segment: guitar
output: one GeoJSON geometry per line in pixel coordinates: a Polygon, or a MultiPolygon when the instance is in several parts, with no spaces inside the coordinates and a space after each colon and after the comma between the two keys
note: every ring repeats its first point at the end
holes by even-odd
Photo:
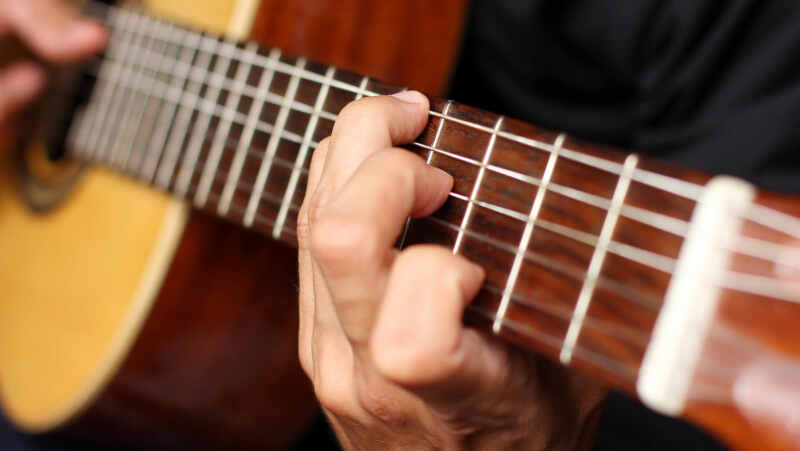
{"type": "MultiPolygon", "coordinates": [[[[793,450],[792,438],[780,427],[781,405],[766,406],[758,417],[742,412],[742,398],[758,371],[795,371],[800,350],[790,334],[800,317],[797,240],[800,236],[800,203],[794,197],[765,192],[731,177],[713,177],[590,143],[445,100],[432,98],[430,123],[409,149],[455,176],[456,184],[446,205],[432,217],[411,221],[399,245],[433,241],[448,246],[486,267],[488,281],[466,314],[470,323],[598,379],[641,400],[655,410],[702,425],[739,449],[793,450]]],[[[105,58],[83,72],[93,86],[65,133],[68,159],[109,167],[190,202],[192,206],[290,245],[295,244],[294,228],[311,153],[321,138],[329,134],[337,112],[348,102],[361,97],[396,92],[398,88],[365,77],[251,44],[240,44],[187,30],[125,9],[109,9],[106,18],[114,33],[105,58]]]]}
{"type": "MultiPolygon", "coordinates": [[[[189,202],[163,194],[98,165],[77,164],[73,157],[50,162],[44,134],[24,141],[19,153],[0,150],[0,287],[0,409],[21,431],[40,433],[62,430],[117,446],[151,449],[287,449],[320,413],[311,388],[297,361],[296,250],[190,208],[189,202]]],[[[463,17],[463,2],[386,2],[380,10],[365,14],[370,1],[327,2],[251,0],[158,0],[139,5],[149,14],[239,40],[251,40],[320,58],[345,67],[440,93],[445,88],[463,17]],[[442,38],[423,55],[408,45],[422,41],[435,29],[442,38]],[[405,42],[394,41],[398,27],[407,29],[405,42]],[[321,32],[335,26],[337,37],[321,32]],[[421,66],[431,68],[424,72],[407,69],[421,66]],[[345,31],[360,28],[358,37],[345,31]]],[[[42,106],[56,111],[31,111],[26,117],[44,116],[51,124],[69,125],[69,117],[58,118],[65,95],[48,94],[42,106]]],[[[161,51],[172,56],[172,47],[161,51]]]]}

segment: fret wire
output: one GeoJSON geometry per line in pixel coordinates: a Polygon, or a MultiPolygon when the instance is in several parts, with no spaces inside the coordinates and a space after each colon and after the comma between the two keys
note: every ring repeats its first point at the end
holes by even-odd
{"type": "MultiPolygon", "coordinates": [[[[643,170],[638,168],[634,174],[634,180],[654,187],[696,201],[702,186],[643,170]],[[663,185],[668,185],[669,189],[665,189],[663,185]]],[[[269,68],[279,72],[294,76],[299,76],[306,80],[323,84],[324,79],[311,71],[299,70],[295,67],[279,61],[271,61],[259,55],[255,63],[256,67],[269,68]]],[[[562,157],[599,169],[618,175],[623,167],[619,164],[564,148],[562,152],[562,157]]],[[[549,152],[553,150],[551,145],[502,131],[496,135],[524,145],[549,152]]],[[[330,86],[351,92],[356,93],[358,98],[365,96],[377,96],[377,93],[369,91],[363,86],[356,87],[334,79],[330,86]]],[[[449,117],[445,119],[492,134],[491,128],[460,119],[449,117]]],[[[313,110],[305,104],[299,104],[297,109],[310,114],[313,110]]],[[[227,54],[235,54],[231,46],[226,46],[227,54]]],[[[430,111],[431,116],[442,117],[441,113],[430,111]]],[[[328,120],[335,120],[335,114],[329,113],[328,120]]],[[[268,97],[268,101],[279,101],[268,97]]],[[[219,82],[215,78],[212,82],[219,82]]],[[[525,175],[516,173],[521,176],[525,175]]]]}
{"type": "Polygon", "coordinates": [[[495,334],[500,333],[516,283],[522,264],[524,255],[527,250],[541,209],[546,195],[548,186],[554,172],[560,149],[566,137],[562,132],[556,139],[554,145],[554,151],[550,153],[541,182],[538,189],[530,211],[511,269],[508,276],[505,288],[502,294],[501,301],[492,329],[495,334]]]}
{"type": "MultiPolygon", "coordinates": [[[[633,206],[625,205],[622,211],[623,216],[644,224],[673,234],[680,237],[684,237],[688,228],[688,222],[675,218],[633,206]]],[[[562,195],[605,210],[610,207],[610,200],[605,198],[581,191],[577,189],[560,185],[555,183],[549,183],[547,189],[562,195]]],[[[536,186],[540,186],[541,180],[531,176],[517,176],[511,171],[491,164],[487,166],[487,170],[506,176],[512,177],[516,180],[536,186]]],[[[476,160],[434,147],[415,142],[413,145],[457,160],[475,166],[479,166],[482,164],[476,160]]]]}
{"type": "MultiPolygon", "coordinates": [[[[575,353],[586,361],[615,373],[620,377],[629,379],[632,381],[636,381],[636,370],[625,364],[612,358],[608,358],[597,352],[576,346],[575,353]]],[[[524,337],[536,339],[541,343],[551,347],[555,350],[559,349],[562,345],[562,340],[552,335],[533,328],[527,324],[507,318],[504,321],[504,327],[524,337]]],[[[471,304],[466,308],[475,313],[485,317],[488,321],[496,321],[496,315],[482,307],[471,304]]]]}
{"type": "MultiPolygon", "coordinates": [[[[644,331],[638,330],[633,327],[620,325],[598,318],[587,316],[585,323],[586,327],[590,327],[601,331],[606,334],[637,345],[646,346],[649,341],[649,335],[644,331]]],[[[512,298],[515,305],[519,305],[539,311],[569,321],[572,316],[573,310],[559,306],[552,305],[548,303],[520,297],[515,294],[512,298]]],[[[483,285],[483,289],[496,295],[501,295],[504,291],[488,282],[483,285]]],[[[495,323],[501,323],[505,317],[500,317],[498,313],[495,313],[495,323]]]]}
{"type": "MultiPolygon", "coordinates": [[[[278,149],[281,137],[290,113],[292,109],[291,105],[294,101],[300,84],[301,78],[297,76],[293,76],[290,80],[285,95],[285,100],[278,114],[274,128],[274,132],[270,137],[266,152],[266,157],[260,166],[255,185],[256,187],[250,198],[245,216],[243,222],[245,226],[251,226],[258,207],[258,202],[267,182],[272,166],[271,164],[267,165],[267,161],[273,159],[278,149]]],[[[302,58],[297,60],[296,64],[301,70],[305,68],[306,60],[302,58]]],[[[279,53],[276,57],[280,57],[279,53]]]]}
{"type": "MultiPolygon", "coordinates": [[[[94,90],[99,101],[93,104],[92,110],[97,112],[93,116],[94,121],[87,135],[86,147],[89,151],[86,153],[87,159],[99,159],[102,152],[100,141],[102,133],[107,126],[108,112],[115,90],[113,83],[100,81],[94,90]]],[[[109,21],[112,25],[116,24],[120,27],[111,34],[106,52],[107,58],[118,54],[123,55],[125,50],[124,45],[128,40],[133,39],[133,34],[124,30],[123,24],[127,25],[128,22],[133,20],[133,15],[121,10],[114,10],[113,14],[109,17],[109,21]]],[[[119,71],[122,65],[114,65],[110,66],[103,64],[100,69],[101,76],[104,72],[109,80],[119,80],[119,71]]]]}
{"type": "MultiPolygon", "coordinates": [[[[216,74],[212,74],[206,79],[204,75],[204,71],[200,68],[193,68],[190,72],[189,76],[192,81],[201,81],[210,86],[228,90],[233,90],[233,81],[222,75],[216,74]]],[[[269,92],[259,92],[256,88],[246,85],[243,88],[243,96],[251,98],[261,97],[268,102],[278,106],[283,105],[285,100],[282,96],[269,92]]],[[[293,109],[307,114],[311,114],[315,111],[312,106],[299,102],[295,101],[291,104],[293,109]]],[[[319,113],[321,117],[327,120],[335,121],[337,116],[333,113],[324,110],[319,113]]],[[[186,64],[181,62],[176,62],[176,68],[181,68],[186,64]]],[[[253,67],[263,68],[262,67],[253,63],[253,67]]],[[[301,81],[307,81],[304,77],[301,81]]],[[[256,55],[257,59],[261,55],[256,55]]],[[[268,67],[267,70],[273,70],[268,67]]]]}
{"type": "Polygon", "coordinates": [[[108,122],[102,131],[99,145],[101,154],[99,160],[107,162],[110,166],[114,166],[114,161],[118,148],[118,141],[122,126],[120,115],[125,114],[126,106],[133,95],[126,95],[126,88],[119,88],[127,84],[133,85],[131,80],[136,72],[137,58],[147,39],[144,29],[148,23],[143,15],[135,15],[133,28],[135,32],[130,42],[125,44],[126,48],[120,59],[123,63],[123,67],[127,66],[127,70],[122,70],[119,76],[122,82],[115,91],[110,101],[111,107],[108,113],[108,122]]]}
{"type": "MultiPolygon", "coordinates": [[[[404,248],[411,225],[411,218],[407,218],[398,247],[400,249],[404,248]]],[[[437,147],[443,130],[445,122],[444,120],[440,120],[432,145],[433,149],[437,147]]],[[[426,164],[431,165],[433,160],[434,152],[429,150],[426,160],[426,164]]],[[[452,101],[448,101],[443,109],[443,113],[446,117],[452,105],[452,101]]]]}
{"type": "MultiPolygon", "coordinates": [[[[125,160],[120,163],[123,170],[127,169],[132,156],[139,157],[134,152],[134,145],[141,130],[145,112],[152,99],[153,89],[153,83],[151,79],[144,79],[144,68],[142,64],[133,84],[134,88],[145,93],[143,100],[134,95],[131,96],[134,105],[131,111],[126,114],[126,118],[121,121],[121,124],[127,124],[134,123],[129,143],[122,152],[125,160]]],[[[160,41],[156,39],[151,39],[151,45],[157,55],[153,64],[156,66],[162,67],[166,59],[164,55],[166,51],[166,43],[160,41]]],[[[151,28],[150,32],[154,37],[172,32],[169,28],[160,26],[159,21],[151,20],[149,24],[151,28]]]]}
{"type": "MultiPolygon", "coordinates": [[[[160,163],[169,165],[174,163],[169,162],[171,155],[168,149],[168,143],[169,133],[172,128],[180,119],[179,106],[184,97],[191,94],[187,72],[171,66],[172,78],[170,84],[164,85],[155,80],[157,92],[156,97],[166,104],[166,109],[162,108],[156,122],[156,127],[144,147],[144,155],[139,172],[143,179],[155,184],[160,163]],[[181,92],[177,103],[168,102],[166,98],[167,92],[173,89],[181,92]]],[[[180,44],[176,44],[179,50],[175,60],[186,61],[190,66],[199,55],[198,45],[201,38],[197,34],[187,32],[176,26],[175,30],[181,34],[180,44]]]]}
{"type": "MultiPolygon", "coordinates": [[[[618,282],[600,275],[598,282],[600,286],[618,294],[636,304],[653,311],[658,311],[661,305],[661,299],[646,295],[629,289],[618,282]]],[[[576,267],[556,262],[528,249],[525,253],[524,258],[525,263],[531,262],[570,277],[578,281],[585,280],[586,272],[576,267]]],[[[420,219],[434,222],[457,232],[461,230],[470,237],[513,255],[516,251],[516,247],[475,231],[467,229],[461,229],[459,225],[453,224],[432,216],[420,219]]],[[[517,293],[512,293],[511,300],[516,302],[521,300],[517,293]]]]}
{"type": "Polygon", "coordinates": [[[605,257],[608,248],[630,185],[632,174],[638,162],[638,158],[634,153],[626,158],[623,171],[618,181],[612,200],[612,204],[606,215],[604,223],[590,262],[586,277],[576,303],[573,317],[570,323],[560,355],[561,364],[569,365],[586,316],[605,257]]]}
{"type": "Polygon", "coordinates": [[[332,66],[327,69],[325,77],[326,82],[322,84],[315,103],[314,112],[310,117],[302,143],[293,169],[291,173],[290,178],[280,210],[277,217],[275,226],[273,230],[273,238],[279,239],[284,227],[288,212],[289,207],[295,194],[300,175],[300,171],[305,165],[311,144],[313,136],[316,131],[321,111],[328,97],[330,86],[330,82],[335,75],[336,69],[332,66]]]}
{"type": "MultiPolygon", "coordinates": [[[[209,100],[203,98],[172,87],[166,87],[161,98],[164,101],[197,111],[201,111],[212,116],[222,117],[227,112],[234,115],[234,124],[246,126],[247,116],[241,113],[234,111],[225,109],[223,105],[216,104],[209,100]]],[[[302,137],[288,130],[284,130],[281,134],[281,139],[298,144],[302,143],[302,137]]],[[[256,130],[269,134],[273,134],[274,128],[271,124],[260,121],[256,123],[256,130]]],[[[159,81],[156,81],[156,87],[165,87],[166,85],[159,81]]],[[[316,147],[319,143],[315,141],[311,142],[312,147],[316,147]]],[[[265,154],[261,153],[255,155],[260,157],[265,154]]]]}
{"type": "Polygon", "coordinates": [[[217,128],[200,182],[194,198],[196,206],[201,207],[205,205],[212,183],[211,174],[218,170],[219,161],[225,149],[225,142],[231,130],[235,114],[241,101],[243,88],[246,83],[252,67],[253,56],[257,50],[257,44],[252,43],[247,46],[244,58],[240,60],[235,76],[235,80],[225,105],[223,115],[220,119],[220,124],[217,128]]]}
{"type": "Polygon", "coordinates": [[[370,81],[370,77],[366,76],[364,76],[361,81],[359,87],[359,92],[355,95],[355,100],[359,100],[363,98],[369,82],[370,81]]]}
{"type": "MultiPolygon", "coordinates": [[[[629,246],[616,243],[612,243],[611,250],[621,256],[637,261],[644,260],[650,266],[660,270],[668,271],[674,264],[673,260],[659,256],[655,254],[633,248],[629,246]],[[640,255],[632,255],[637,251],[640,255]]],[[[553,224],[545,223],[540,226],[591,245],[595,244],[596,240],[590,235],[553,224]]],[[[521,221],[527,221],[527,218],[518,213],[512,211],[498,206],[493,206],[476,200],[477,204],[521,221]]],[[[267,132],[273,131],[267,128],[267,132]]]]}
{"type": "MultiPolygon", "coordinates": [[[[484,156],[471,192],[468,204],[463,217],[461,226],[465,229],[471,218],[474,201],[476,201],[486,170],[487,165],[490,163],[492,154],[496,140],[497,134],[501,127],[503,122],[502,115],[496,122],[492,135],[485,151],[484,156]]],[[[456,238],[453,248],[453,254],[458,254],[463,238],[463,233],[459,233],[456,238]]]]}
{"type": "Polygon", "coordinates": [[[161,64],[155,75],[147,80],[151,85],[148,103],[154,103],[154,109],[148,117],[148,126],[144,134],[139,133],[131,151],[135,153],[136,160],[133,167],[128,167],[128,171],[137,177],[149,183],[154,181],[157,166],[161,159],[166,146],[166,135],[172,125],[175,118],[176,106],[165,100],[164,95],[168,88],[183,89],[185,85],[185,80],[180,71],[174,70],[174,62],[183,59],[187,53],[190,59],[194,57],[193,49],[184,48],[188,42],[188,34],[183,29],[172,24],[166,24],[157,20],[161,27],[166,27],[164,34],[180,44],[173,44],[174,48],[172,52],[167,52],[168,46],[161,58],[161,64]],[[158,73],[164,74],[167,81],[163,82],[158,79],[158,73]]]}
{"type": "MultiPolygon", "coordinates": [[[[185,197],[192,178],[197,159],[202,151],[202,144],[205,133],[207,132],[213,116],[201,111],[196,118],[195,122],[187,150],[183,158],[180,171],[176,183],[176,191],[179,196],[185,197]]],[[[219,53],[213,69],[208,72],[224,75],[227,73],[231,63],[231,58],[219,53]]],[[[222,91],[219,87],[209,86],[205,94],[205,98],[213,101],[217,105],[222,91]]],[[[222,42],[215,40],[217,47],[222,47],[222,42]]],[[[207,42],[203,41],[201,46],[207,42]]]]}
{"type": "MultiPolygon", "coordinates": [[[[669,265],[659,265],[659,267],[664,268],[669,265]]],[[[686,196],[691,197],[692,195],[690,192],[689,194],[685,194],[686,196]]],[[[656,186],[656,188],[659,188],[661,186],[656,186]]],[[[635,172],[635,174],[638,174],[638,172],[635,172]]],[[[638,177],[634,177],[635,180],[638,177]]],[[[656,174],[657,177],[660,175],[656,174]]],[[[632,210],[635,212],[636,212],[636,210],[632,210]]],[[[645,212],[648,213],[652,213],[650,212],[645,212]]],[[[676,229],[674,226],[673,229],[676,229]]],[[[657,182],[656,185],[658,185],[657,182]]],[[[669,260],[664,260],[667,261],[669,260]]],[[[626,207],[628,207],[627,205],[626,207]]],[[[636,219],[635,217],[634,219],[636,219]]],[[[639,251],[641,251],[640,249],[639,251]]],[[[653,255],[655,255],[654,253],[653,255]]]]}
{"type": "MultiPolygon", "coordinates": [[[[662,271],[669,272],[674,265],[673,259],[619,243],[613,242],[609,248],[611,252],[662,271]]],[[[593,235],[546,221],[540,221],[538,225],[545,229],[579,241],[592,246],[596,244],[596,239],[593,235]]],[[[527,222],[527,216],[509,209],[476,200],[472,203],[523,222],[527,222]]],[[[299,144],[303,140],[295,135],[286,135],[290,132],[284,132],[283,138],[299,144]]],[[[259,128],[270,134],[274,129],[263,123],[259,128]]],[[[466,198],[451,192],[451,196],[466,201],[470,200],[466,198]]],[[[448,152],[436,149],[436,153],[448,154],[448,152]]],[[[206,101],[202,106],[206,106],[210,108],[211,102],[206,101]]],[[[209,109],[206,113],[219,115],[219,112],[214,113],[209,109]]],[[[463,156],[461,160],[468,160],[463,156]]],[[[216,105],[220,110],[221,106],[216,105]]]]}
{"type": "MultiPolygon", "coordinates": [[[[199,112],[198,106],[201,99],[201,94],[204,83],[191,81],[187,76],[186,88],[183,92],[179,92],[178,102],[188,96],[189,106],[180,105],[174,125],[167,139],[164,161],[156,173],[156,185],[165,190],[169,187],[175,174],[174,173],[176,167],[181,158],[181,152],[187,139],[193,116],[199,112]]],[[[201,35],[197,41],[194,59],[199,67],[205,70],[204,80],[211,74],[212,53],[200,50],[203,40],[211,39],[201,35]]]]}
{"type": "MultiPolygon", "coordinates": [[[[676,195],[696,201],[702,189],[701,185],[637,168],[633,175],[633,180],[676,195]]],[[[270,68],[276,71],[292,76],[299,76],[306,80],[321,83],[325,80],[318,74],[305,70],[300,70],[296,67],[280,61],[274,61],[259,55],[256,59],[255,65],[262,68],[270,68]]],[[[585,164],[589,166],[619,175],[623,165],[565,148],[562,151],[562,157],[585,164]]],[[[500,131],[497,136],[531,147],[547,151],[553,151],[552,147],[548,144],[508,132],[500,131]]],[[[338,80],[333,80],[330,86],[354,93],[358,96],[376,96],[380,94],[368,90],[365,86],[354,86],[338,80]]],[[[487,133],[493,133],[491,128],[464,120],[451,117],[447,119],[487,133]]],[[[226,45],[222,49],[232,54],[235,46],[226,45]]],[[[441,113],[434,111],[430,111],[431,116],[442,117],[441,113]]]]}
{"type": "MultiPolygon", "coordinates": [[[[235,185],[241,177],[241,173],[248,153],[248,149],[251,145],[255,133],[266,101],[262,95],[253,99],[249,114],[246,120],[243,133],[236,148],[234,159],[221,196],[221,200],[218,205],[218,212],[221,216],[227,214],[229,208],[235,191],[235,185]]],[[[266,93],[270,88],[274,79],[275,70],[264,70],[261,75],[258,86],[257,92],[266,93]]],[[[278,50],[274,49],[270,53],[271,57],[278,58],[278,50]]]]}

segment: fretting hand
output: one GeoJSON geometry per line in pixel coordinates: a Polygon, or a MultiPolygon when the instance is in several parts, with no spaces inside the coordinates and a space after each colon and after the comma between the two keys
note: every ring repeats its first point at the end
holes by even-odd
{"type": "MultiPolygon", "coordinates": [[[[107,38],[105,30],[100,25],[80,18],[74,10],[58,0],[0,0],[0,37],[15,35],[39,57],[51,63],[68,63],[82,60],[103,48],[107,38]]],[[[0,72],[0,123],[4,122],[11,114],[31,101],[40,92],[46,81],[42,67],[31,60],[15,63],[0,72]]]]}
{"type": "Polygon", "coordinates": [[[588,441],[591,420],[605,392],[578,377],[461,324],[463,310],[480,289],[484,276],[482,269],[445,248],[431,245],[413,246],[400,252],[392,248],[408,217],[428,216],[444,203],[453,183],[451,176],[426,164],[416,154],[392,147],[412,141],[424,128],[429,105],[424,95],[408,91],[396,97],[367,98],[348,105],[337,120],[332,136],[320,143],[311,163],[308,191],[301,210],[298,231],[300,246],[300,359],[337,434],[346,449],[574,449],[588,441]]]}

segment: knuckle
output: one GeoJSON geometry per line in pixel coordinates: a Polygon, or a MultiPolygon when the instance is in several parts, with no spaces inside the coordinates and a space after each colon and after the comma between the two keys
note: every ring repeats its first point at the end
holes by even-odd
{"type": "MultiPolygon", "coordinates": [[[[386,383],[369,382],[369,378],[368,380],[357,385],[357,397],[360,407],[370,415],[386,425],[394,426],[398,426],[405,423],[406,417],[399,406],[395,395],[389,391],[386,383]]],[[[371,380],[378,379],[371,376],[371,380]]]]}
{"type": "Polygon", "coordinates": [[[345,273],[351,272],[356,265],[372,264],[378,261],[380,257],[377,232],[373,226],[342,215],[322,214],[314,223],[311,233],[311,253],[317,262],[327,269],[345,273]]]}
{"type": "Polygon", "coordinates": [[[334,126],[334,136],[338,128],[345,126],[352,126],[357,128],[364,127],[374,127],[381,122],[381,118],[379,106],[376,102],[374,98],[363,98],[349,103],[341,110],[334,126]]]}
{"type": "Polygon", "coordinates": [[[398,384],[406,386],[414,386],[420,384],[418,370],[431,366],[432,357],[425,344],[420,342],[412,333],[394,333],[383,336],[380,340],[372,340],[370,351],[374,366],[381,377],[398,384]]]}
{"type": "Polygon", "coordinates": [[[437,291],[452,289],[461,278],[460,268],[455,261],[458,257],[453,255],[450,250],[441,246],[426,244],[420,244],[411,246],[399,254],[396,260],[394,272],[402,277],[407,274],[415,274],[417,278],[429,278],[431,283],[424,285],[437,291]]]}

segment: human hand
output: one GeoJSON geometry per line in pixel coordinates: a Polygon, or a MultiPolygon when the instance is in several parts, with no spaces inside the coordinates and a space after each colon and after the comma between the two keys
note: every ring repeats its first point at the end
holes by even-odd
{"type": "MultiPolygon", "coordinates": [[[[39,57],[51,63],[62,64],[80,61],[101,50],[107,39],[107,34],[103,27],[90,21],[80,18],[74,10],[58,0],[0,0],[0,37],[15,35],[39,57]]],[[[11,114],[30,102],[41,90],[46,82],[45,72],[40,65],[32,61],[16,62],[0,71],[0,123],[5,122],[11,114]]]]}
{"type": "Polygon", "coordinates": [[[605,392],[579,377],[462,324],[462,312],[482,286],[484,270],[441,246],[418,245],[399,252],[392,247],[409,217],[429,216],[445,202],[454,179],[408,151],[392,147],[413,141],[425,126],[429,106],[426,97],[411,91],[397,97],[375,97],[354,102],[343,110],[329,139],[322,140],[312,159],[308,188],[298,223],[300,279],[300,312],[299,355],[302,366],[311,379],[317,395],[341,442],[348,449],[572,449],[588,444],[592,421],[605,392]]]}

